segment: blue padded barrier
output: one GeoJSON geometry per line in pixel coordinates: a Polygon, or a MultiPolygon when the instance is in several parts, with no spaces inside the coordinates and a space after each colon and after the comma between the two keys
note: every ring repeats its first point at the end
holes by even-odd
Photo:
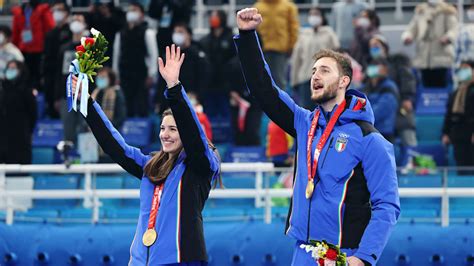
{"type": "MultiPolygon", "coordinates": [[[[104,260],[113,260],[115,265],[126,265],[129,260],[129,248],[135,232],[135,225],[107,225],[103,224],[87,225],[15,224],[11,227],[0,223],[0,255],[2,259],[9,255],[18,259],[12,265],[38,265],[41,258],[48,261],[48,265],[70,265],[71,260],[81,260],[79,265],[103,265],[104,260]]],[[[211,266],[252,265],[269,265],[282,266],[290,265],[295,244],[294,240],[283,235],[284,223],[277,221],[269,225],[258,222],[205,223],[205,238],[211,266]]],[[[472,265],[474,238],[474,229],[472,225],[453,225],[446,228],[436,225],[409,225],[399,224],[395,228],[377,265],[385,266],[408,265],[426,266],[439,265],[472,265]]]]}
{"type": "MultiPolygon", "coordinates": [[[[139,189],[141,181],[137,178],[133,176],[126,174],[123,178],[123,189],[139,189]]],[[[127,208],[139,208],[140,204],[139,203],[139,199],[122,199],[122,206],[123,206],[127,208]]]]}
{"type": "MultiPolygon", "coordinates": [[[[52,189],[50,190],[65,189],[78,189],[80,176],[76,175],[71,175],[67,176],[63,175],[58,176],[54,175],[36,175],[34,178],[34,190],[45,190],[52,189]]],[[[80,200],[76,199],[37,199],[33,201],[35,207],[49,208],[53,207],[64,208],[68,208],[78,206],[80,200]]]]}
{"type": "Polygon", "coordinates": [[[442,176],[440,175],[413,175],[403,176],[399,175],[398,183],[400,188],[401,187],[441,187],[442,185],[442,176]]]}
{"type": "Polygon", "coordinates": [[[32,150],[32,164],[51,164],[55,163],[55,148],[49,147],[33,147],[32,150]]]}
{"type": "Polygon", "coordinates": [[[462,176],[454,175],[449,175],[448,177],[448,181],[447,183],[449,187],[474,187],[474,176],[468,176],[460,175],[462,176]]]}

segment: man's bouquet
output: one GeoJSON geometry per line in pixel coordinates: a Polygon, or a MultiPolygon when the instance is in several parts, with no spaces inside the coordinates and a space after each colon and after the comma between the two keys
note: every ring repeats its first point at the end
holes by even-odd
{"type": "Polygon", "coordinates": [[[346,253],[341,252],[340,248],[336,245],[331,244],[324,241],[318,241],[310,240],[310,244],[300,244],[300,248],[304,249],[307,253],[311,252],[311,255],[318,264],[318,266],[346,266],[347,264],[346,257],[346,253]]]}
{"type": "Polygon", "coordinates": [[[93,76],[97,75],[96,70],[102,68],[104,63],[110,58],[104,55],[108,48],[108,42],[102,33],[92,28],[91,31],[92,37],[83,37],[81,40],[81,45],[76,46],[76,54],[75,52],[76,59],[72,61],[69,70],[69,75],[67,79],[66,94],[68,102],[68,109],[69,113],[73,109],[77,111],[78,90],[74,90],[77,92],[73,95],[72,84],[72,75],[78,75],[77,86],[79,87],[82,83],[82,88],[80,104],[80,112],[85,116],[87,116],[87,100],[89,93],[89,80],[94,83],[93,76]]]}

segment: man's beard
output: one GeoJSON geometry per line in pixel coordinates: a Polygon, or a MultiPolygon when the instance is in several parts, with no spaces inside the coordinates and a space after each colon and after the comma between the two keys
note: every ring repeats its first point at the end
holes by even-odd
{"type": "Polygon", "coordinates": [[[319,105],[323,104],[327,102],[336,98],[337,97],[338,81],[335,81],[335,82],[329,85],[326,90],[324,90],[322,94],[317,96],[311,96],[311,99],[317,103],[319,105]]]}

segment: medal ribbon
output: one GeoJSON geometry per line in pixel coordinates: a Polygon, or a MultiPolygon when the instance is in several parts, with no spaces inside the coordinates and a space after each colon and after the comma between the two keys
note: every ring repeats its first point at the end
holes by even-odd
{"type": "Polygon", "coordinates": [[[321,152],[337,121],[345,108],[346,104],[346,100],[343,101],[337,108],[335,112],[332,116],[323,133],[316,147],[316,151],[314,157],[313,163],[311,166],[311,151],[313,140],[318,122],[320,114],[320,107],[316,112],[311,124],[310,131],[308,132],[307,155],[308,182],[314,182],[314,178],[316,174],[318,161],[321,152]]]}
{"type": "Polygon", "coordinates": [[[164,183],[162,183],[162,184],[158,186],[158,185],[155,186],[153,196],[151,209],[149,218],[148,225],[147,229],[152,229],[154,230],[159,207],[160,205],[160,201],[164,185],[164,183]]]}

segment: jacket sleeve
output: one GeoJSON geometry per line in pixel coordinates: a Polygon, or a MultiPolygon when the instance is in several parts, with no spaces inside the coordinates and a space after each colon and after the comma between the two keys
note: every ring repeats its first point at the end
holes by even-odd
{"type": "Polygon", "coordinates": [[[118,164],[125,170],[136,177],[141,179],[143,175],[143,168],[148,160],[148,156],[144,155],[139,149],[128,145],[118,131],[114,127],[100,107],[98,103],[94,101],[89,96],[88,107],[88,114],[85,119],[92,131],[99,144],[106,154],[107,154],[118,164]]]}
{"type": "Polygon", "coordinates": [[[302,48],[302,40],[300,39],[296,44],[292,53],[291,58],[290,82],[291,86],[298,86],[297,81],[299,82],[297,77],[301,70],[300,68],[302,64],[301,55],[303,49],[302,48]]]}
{"type": "Polygon", "coordinates": [[[447,27],[445,35],[450,41],[453,45],[456,41],[456,39],[458,35],[458,20],[455,14],[450,14],[452,15],[447,15],[446,20],[446,27],[447,27]]]}
{"type": "Polygon", "coordinates": [[[409,24],[406,29],[402,34],[401,36],[401,40],[403,41],[407,38],[410,38],[415,39],[417,36],[417,16],[419,16],[415,10],[415,13],[409,24]]]}
{"type": "Polygon", "coordinates": [[[20,28],[19,21],[21,14],[21,9],[18,7],[14,7],[12,10],[13,15],[12,26],[12,35],[11,40],[14,45],[18,47],[19,47],[21,40],[21,33],[22,29],[20,28]]]}
{"type": "Polygon", "coordinates": [[[152,29],[147,29],[145,33],[145,40],[147,51],[147,56],[145,60],[148,68],[148,77],[151,77],[155,79],[157,78],[158,68],[157,60],[158,56],[158,47],[156,39],[156,31],[152,29]]]}
{"type": "Polygon", "coordinates": [[[474,104],[472,104],[474,101],[474,85],[471,85],[470,89],[469,89],[467,97],[465,103],[472,103],[470,104],[465,104],[466,111],[465,109],[465,111],[467,119],[468,129],[471,133],[471,137],[474,133],[474,104]]]}
{"type": "Polygon", "coordinates": [[[181,84],[179,84],[171,88],[170,88],[165,91],[165,97],[173,113],[187,159],[190,165],[194,170],[203,174],[203,176],[209,177],[209,173],[218,173],[220,161],[209,146],[208,140],[193,108],[181,84]]]}
{"type": "Polygon", "coordinates": [[[260,105],[269,118],[290,135],[296,138],[295,120],[295,116],[299,115],[305,111],[296,104],[292,98],[285,92],[278,88],[272,78],[269,67],[264,58],[259,41],[255,30],[250,31],[240,31],[240,34],[234,37],[234,41],[236,45],[237,51],[247,88],[260,105]]]}
{"type": "Polygon", "coordinates": [[[371,265],[375,265],[377,260],[380,256],[399,217],[400,211],[400,205],[395,161],[394,159],[393,146],[378,133],[373,133],[364,138],[364,153],[362,159],[362,165],[370,194],[370,199],[372,211],[371,218],[367,227],[363,235],[357,251],[354,255],[359,258],[370,263],[371,265]]]}
{"type": "Polygon", "coordinates": [[[442,130],[442,134],[444,134],[449,135],[452,125],[452,108],[456,93],[456,91],[452,93],[451,93],[448,99],[448,101],[446,105],[446,110],[445,114],[444,119],[442,130]]]}
{"type": "Polygon", "coordinates": [[[400,96],[401,100],[410,100],[413,102],[415,101],[416,93],[416,79],[414,74],[410,68],[406,66],[401,66],[401,67],[397,69],[397,75],[399,75],[398,79],[400,83],[400,96]]]}
{"type": "Polygon", "coordinates": [[[375,121],[383,121],[390,118],[391,117],[393,113],[397,113],[398,109],[398,102],[397,98],[394,94],[389,92],[384,92],[386,93],[381,93],[381,94],[378,101],[373,103],[372,107],[375,117],[375,121]]]}
{"type": "Polygon", "coordinates": [[[55,27],[55,22],[53,18],[52,13],[49,7],[47,6],[45,6],[44,11],[41,17],[42,17],[43,21],[43,29],[42,29],[45,34],[50,31],[55,27]]]}

